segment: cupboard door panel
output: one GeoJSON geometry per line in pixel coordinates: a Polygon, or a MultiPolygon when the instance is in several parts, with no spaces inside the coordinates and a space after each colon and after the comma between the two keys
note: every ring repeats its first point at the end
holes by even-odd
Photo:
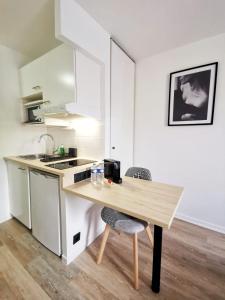
{"type": "Polygon", "coordinates": [[[133,142],[134,120],[134,84],[135,68],[135,64],[112,40],[111,49],[111,158],[113,158],[121,161],[121,174],[124,175],[127,169],[133,165],[133,142]]]}
{"type": "Polygon", "coordinates": [[[75,60],[73,47],[68,46],[63,44],[50,51],[37,59],[26,65],[20,69],[20,75],[22,96],[25,97],[29,96],[41,91],[43,92],[43,100],[49,100],[51,105],[55,106],[60,105],[71,102],[75,102],[75,65],[74,60],[75,60]]]}
{"type": "Polygon", "coordinates": [[[98,119],[101,119],[101,107],[103,90],[102,89],[103,73],[102,75],[103,68],[101,64],[88,57],[84,54],[76,50],[76,83],[77,89],[76,93],[77,97],[77,108],[79,112],[85,114],[83,115],[92,116],[98,119]]]}
{"type": "Polygon", "coordinates": [[[68,46],[63,44],[47,53],[42,58],[42,63],[45,67],[44,78],[44,85],[43,96],[45,100],[49,100],[51,105],[56,106],[65,104],[71,102],[75,102],[75,67],[74,60],[75,60],[73,47],[68,46]]]}
{"type": "Polygon", "coordinates": [[[44,80],[43,74],[44,72],[44,68],[41,62],[41,58],[34,60],[33,62],[26,65],[20,69],[20,80],[22,97],[26,97],[34,94],[43,90],[44,80]]]}
{"type": "Polygon", "coordinates": [[[8,178],[9,184],[10,206],[10,213],[27,227],[31,228],[30,205],[29,181],[29,176],[28,169],[23,166],[16,163],[9,162],[7,163],[8,167],[8,178]]]}

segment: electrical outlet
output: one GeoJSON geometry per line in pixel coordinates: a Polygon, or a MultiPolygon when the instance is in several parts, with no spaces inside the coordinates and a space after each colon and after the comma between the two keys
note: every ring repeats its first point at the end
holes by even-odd
{"type": "Polygon", "coordinates": [[[79,241],[80,239],[80,234],[82,233],[79,232],[73,236],[73,245],[79,241]]]}

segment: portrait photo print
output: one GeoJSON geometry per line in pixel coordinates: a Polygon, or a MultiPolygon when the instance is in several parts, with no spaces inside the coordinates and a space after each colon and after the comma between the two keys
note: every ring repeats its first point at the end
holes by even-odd
{"type": "Polygon", "coordinates": [[[170,73],[169,101],[168,124],[169,126],[190,125],[208,125],[213,124],[214,105],[216,89],[217,70],[218,62],[208,64],[170,73]]]}

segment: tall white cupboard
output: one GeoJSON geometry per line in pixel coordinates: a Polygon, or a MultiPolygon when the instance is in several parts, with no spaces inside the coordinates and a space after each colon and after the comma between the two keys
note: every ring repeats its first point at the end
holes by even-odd
{"type": "Polygon", "coordinates": [[[111,158],[113,158],[121,161],[121,174],[124,175],[127,169],[133,165],[133,151],[134,129],[134,95],[135,73],[135,62],[113,41],[111,41],[111,107],[110,111],[111,125],[110,133],[111,139],[111,158]]]}

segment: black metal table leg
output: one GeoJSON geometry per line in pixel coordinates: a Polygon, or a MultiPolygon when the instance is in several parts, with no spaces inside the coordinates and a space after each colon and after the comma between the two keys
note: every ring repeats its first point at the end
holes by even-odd
{"type": "Polygon", "coordinates": [[[155,225],[154,226],[154,239],[153,258],[152,277],[152,285],[151,287],[153,292],[158,293],[159,293],[160,289],[160,280],[161,262],[162,244],[162,235],[163,231],[162,227],[155,225]]]}

